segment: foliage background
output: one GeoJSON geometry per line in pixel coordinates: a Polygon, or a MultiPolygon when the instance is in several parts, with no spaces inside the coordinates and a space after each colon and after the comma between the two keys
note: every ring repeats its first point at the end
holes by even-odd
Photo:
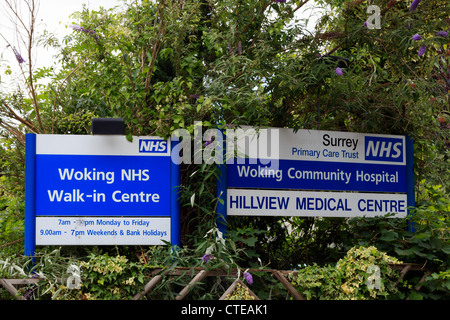
{"type": "MultiPolygon", "coordinates": [[[[351,248],[358,245],[373,246],[404,261],[425,264],[432,272],[418,298],[440,298],[449,296],[448,259],[449,249],[448,214],[450,101],[449,36],[437,36],[438,31],[450,31],[449,0],[422,0],[415,11],[409,10],[412,1],[378,0],[318,0],[315,5],[326,8],[312,33],[294,13],[309,1],[233,0],[133,1],[127,0],[115,9],[93,11],[86,8],[73,14],[74,31],[60,42],[55,35],[43,32],[37,40],[34,25],[24,26],[26,37],[21,52],[28,54],[24,62],[8,60],[6,64],[19,63],[22,72],[15,89],[0,91],[1,143],[0,247],[3,258],[22,253],[24,177],[24,136],[25,132],[71,134],[88,134],[92,117],[124,117],[128,135],[157,135],[168,137],[173,130],[183,128],[193,133],[195,121],[202,121],[205,130],[221,121],[229,126],[251,125],[398,134],[408,134],[414,141],[414,151],[416,206],[413,217],[415,232],[411,231],[408,221],[388,218],[372,219],[233,217],[228,226],[231,247],[216,247],[215,255],[223,261],[246,267],[262,267],[294,269],[308,265],[336,263],[351,248]],[[34,68],[31,48],[37,45],[57,47],[59,68],[34,68]],[[381,29],[368,29],[365,24],[369,2],[382,8],[381,29]],[[428,48],[422,56],[417,55],[419,48],[424,45],[428,48]],[[420,41],[411,39],[414,34],[422,35],[420,41]],[[335,70],[342,66],[343,75],[338,75],[335,70]]],[[[212,239],[203,237],[214,228],[216,166],[204,164],[182,165],[181,205],[182,242],[187,261],[199,266],[206,249],[217,245],[212,239]]],[[[131,261],[142,255],[141,248],[95,248],[96,255],[119,251],[131,261]]],[[[92,249],[64,248],[64,252],[88,258],[92,249]]],[[[31,13],[35,12],[35,1],[29,0],[31,13]]]]}

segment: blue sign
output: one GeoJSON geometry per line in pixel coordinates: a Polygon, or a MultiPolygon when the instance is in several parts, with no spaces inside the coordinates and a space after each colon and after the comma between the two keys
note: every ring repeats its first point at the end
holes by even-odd
{"type": "Polygon", "coordinates": [[[112,216],[170,216],[170,199],[171,191],[170,180],[167,176],[170,171],[170,157],[150,157],[126,156],[126,162],[123,156],[63,155],[49,155],[37,154],[36,159],[36,211],[38,215],[52,216],[80,215],[89,216],[107,215],[112,216]]]}
{"type": "Polygon", "coordinates": [[[108,136],[66,135],[43,135],[27,134],[26,139],[25,254],[33,253],[35,245],[156,245],[168,242],[179,246],[180,238],[179,229],[179,208],[177,189],[179,185],[179,167],[171,161],[171,142],[157,137],[133,137],[132,143],[123,136],[115,135],[108,136]]]}
{"type": "Polygon", "coordinates": [[[246,164],[238,164],[228,165],[228,187],[233,188],[257,188],[280,189],[289,189],[343,191],[391,192],[406,192],[406,167],[392,165],[388,166],[384,165],[355,163],[335,162],[306,161],[298,160],[279,160],[278,167],[274,169],[267,165],[261,163],[267,163],[267,160],[262,161],[258,160],[254,161],[246,160],[246,164]]]}

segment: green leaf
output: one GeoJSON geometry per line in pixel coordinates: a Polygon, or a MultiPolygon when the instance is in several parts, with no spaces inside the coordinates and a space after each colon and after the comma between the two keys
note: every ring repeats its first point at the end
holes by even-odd
{"type": "Polygon", "coordinates": [[[445,254],[450,255],[450,245],[444,245],[441,250],[445,253],[445,254]]]}
{"type": "Polygon", "coordinates": [[[398,234],[395,232],[391,230],[383,230],[382,233],[382,237],[381,235],[380,240],[387,241],[392,241],[398,238],[398,234]]]}
{"type": "Polygon", "coordinates": [[[417,291],[413,290],[410,295],[409,298],[411,300],[423,300],[423,297],[421,293],[417,291]]]}
{"type": "Polygon", "coordinates": [[[440,250],[442,247],[442,241],[440,239],[436,238],[431,238],[430,240],[430,244],[433,249],[440,250]]]}
{"type": "Polygon", "coordinates": [[[412,255],[414,254],[414,250],[413,248],[407,249],[405,250],[396,248],[396,249],[393,250],[399,255],[402,256],[407,256],[412,255]]]}

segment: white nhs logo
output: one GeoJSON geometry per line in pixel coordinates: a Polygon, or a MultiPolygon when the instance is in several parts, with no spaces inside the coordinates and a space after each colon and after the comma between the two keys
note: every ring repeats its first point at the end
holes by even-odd
{"type": "Polygon", "coordinates": [[[167,151],[167,142],[166,140],[154,139],[142,139],[140,140],[139,141],[139,152],[142,153],[166,153],[167,151]]]}
{"type": "Polygon", "coordinates": [[[367,136],[365,138],[365,160],[385,161],[398,162],[403,162],[404,154],[403,150],[404,150],[403,146],[404,142],[403,139],[399,138],[375,137],[367,136]]]}

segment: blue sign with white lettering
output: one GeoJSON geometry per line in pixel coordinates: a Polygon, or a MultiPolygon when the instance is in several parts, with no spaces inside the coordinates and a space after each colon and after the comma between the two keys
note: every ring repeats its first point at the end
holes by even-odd
{"type": "Polygon", "coordinates": [[[170,157],[149,157],[127,156],[125,160],[123,156],[65,155],[38,155],[36,159],[36,211],[38,215],[53,216],[79,215],[90,216],[106,215],[111,216],[170,216],[170,179],[166,176],[170,171],[170,157]]]}
{"type": "Polygon", "coordinates": [[[403,162],[403,155],[404,143],[403,139],[397,138],[376,137],[372,136],[365,136],[365,160],[381,161],[398,162],[403,162]]]}
{"type": "Polygon", "coordinates": [[[306,161],[294,160],[279,160],[276,168],[262,163],[268,163],[268,159],[263,161],[254,159],[245,159],[246,164],[240,164],[228,165],[228,187],[237,188],[257,188],[280,189],[323,190],[382,192],[406,192],[406,167],[397,165],[387,165],[335,162],[306,161]]]}
{"type": "Polygon", "coordinates": [[[139,152],[142,153],[167,153],[167,141],[158,139],[140,139],[139,142],[139,152]]]}
{"type": "Polygon", "coordinates": [[[171,142],[158,137],[133,137],[132,141],[128,141],[125,136],[113,135],[44,135],[26,134],[25,254],[32,255],[36,245],[161,245],[168,242],[180,246],[179,207],[177,191],[180,178],[179,166],[171,161],[171,142]]]}

